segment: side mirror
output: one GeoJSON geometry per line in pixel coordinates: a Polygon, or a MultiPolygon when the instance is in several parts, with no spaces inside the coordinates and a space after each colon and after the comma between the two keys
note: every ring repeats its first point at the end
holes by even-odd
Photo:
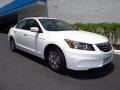
{"type": "Polygon", "coordinates": [[[38,32],[39,30],[39,28],[37,27],[31,27],[30,30],[32,32],[38,32]]]}

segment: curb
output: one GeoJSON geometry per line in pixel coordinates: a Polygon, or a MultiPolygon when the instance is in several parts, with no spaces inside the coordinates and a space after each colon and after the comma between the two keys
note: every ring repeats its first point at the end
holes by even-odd
{"type": "Polygon", "coordinates": [[[114,54],[120,55],[120,50],[113,50],[114,52],[114,54]]]}

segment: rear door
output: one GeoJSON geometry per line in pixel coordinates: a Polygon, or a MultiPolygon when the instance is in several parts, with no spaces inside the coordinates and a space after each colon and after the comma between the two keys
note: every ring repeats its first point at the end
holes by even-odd
{"type": "Polygon", "coordinates": [[[24,42],[25,38],[26,34],[25,35],[26,30],[25,30],[27,22],[27,20],[23,20],[21,21],[16,25],[16,29],[14,30],[15,42],[17,46],[22,47],[24,48],[25,46],[25,40],[24,42]]]}

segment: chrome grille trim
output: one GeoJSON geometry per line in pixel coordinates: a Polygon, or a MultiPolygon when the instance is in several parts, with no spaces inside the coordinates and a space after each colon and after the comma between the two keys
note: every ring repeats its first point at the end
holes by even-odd
{"type": "Polygon", "coordinates": [[[104,43],[100,43],[95,45],[100,49],[100,50],[104,52],[108,52],[112,50],[112,47],[110,43],[108,42],[104,43]]]}

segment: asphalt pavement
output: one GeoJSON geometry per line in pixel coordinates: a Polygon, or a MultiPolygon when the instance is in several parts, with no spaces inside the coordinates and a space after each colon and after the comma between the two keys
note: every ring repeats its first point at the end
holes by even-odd
{"type": "Polygon", "coordinates": [[[77,71],[67,70],[65,74],[59,74],[54,72],[48,68],[43,60],[34,56],[21,51],[13,52],[9,49],[9,43],[7,40],[7,34],[0,33],[0,90],[120,90],[120,56],[116,55],[114,56],[113,63],[111,63],[108,65],[102,68],[89,70],[87,71],[77,71]]]}

